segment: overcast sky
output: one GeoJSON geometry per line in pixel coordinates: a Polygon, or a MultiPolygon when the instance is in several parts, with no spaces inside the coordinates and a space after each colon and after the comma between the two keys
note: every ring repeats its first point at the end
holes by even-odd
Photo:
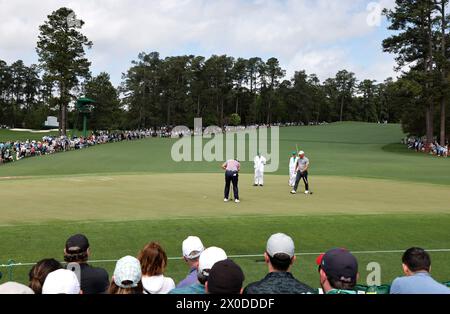
{"type": "Polygon", "coordinates": [[[316,73],[322,80],[334,75],[338,71],[345,68],[356,73],[359,80],[367,78],[381,81],[390,76],[395,76],[393,56],[382,52],[381,41],[389,35],[384,18],[380,14],[380,8],[394,6],[394,0],[369,1],[365,0],[88,0],[38,0],[0,0],[0,58],[9,63],[22,58],[27,64],[38,62],[35,50],[39,25],[43,24],[48,14],[62,6],[74,9],[78,17],[85,21],[83,32],[95,44],[87,54],[92,62],[92,71],[94,75],[104,71],[109,72],[115,85],[121,84],[121,73],[126,71],[139,52],[159,51],[162,56],[193,54],[209,57],[213,54],[223,54],[246,58],[257,56],[264,58],[277,57],[290,77],[297,70],[305,69],[309,73],[316,73]]]}

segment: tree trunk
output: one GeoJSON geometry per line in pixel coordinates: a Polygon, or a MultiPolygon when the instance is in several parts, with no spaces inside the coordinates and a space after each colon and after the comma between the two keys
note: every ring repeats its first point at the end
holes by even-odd
{"type": "Polygon", "coordinates": [[[200,96],[198,96],[197,101],[197,117],[200,117],[200,96]]]}
{"type": "Polygon", "coordinates": [[[66,91],[66,87],[63,81],[60,84],[60,121],[59,132],[60,136],[65,136],[66,134],[66,120],[67,122],[66,114],[67,106],[66,91]]]}
{"type": "Polygon", "coordinates": [[[62,114],[62,120],[63,122],[61,131],[63,136],[66,136],[67,132],[67,105],[66,100],[64,100],[62,114]]]}
{"type": "Polygon", "coordinates": [[[446,144],[446,100],[444,96],[441,101],[441,115],[440,128],[441,126],[440,133],[440,144],[441,146],[445,146],[446,144]]]}
{"type": "MultiPolygon", "coordinates": [[[[442,67],[441,73],[442,77],[442,83],[445,85],[443,86],[448,88],[447,75],[447,64],[445,64],[446,58],[446,35],[447,23],[446,10],[445,10],[448,0],[441,0],[441,45],[443,61],[444,63],[442,67]]],[[[440,118],[440,145],[445,147],[446,141],[446,103],[447,99],[445,91],[442,96],[441,103],[440,118]]]]}
{"type": "Polygon", "coordinates": [[[341,100],[340,115],[340,122],[343,122],[343,113],[344,101],[344,97],[342,97],[341,100]]]}
{"type": "MultiPolygon", "coordinates": [[[[427,83],[426,86],[426,92],[427,96],[426,98],[427,102],[426,117],[426,136],[427,138],[426,151],[428,151],[431,143],[433,143],[434,137],[434,112],[433,97],[431,89],[432,88],[431,84],[427,83]]],[[[428,54],[426,63],[427,81],[433,69],[433,46],[432,29],[432,25],[431,10],[429,10],[427,14],[428,14],[427,18],[428,26],[427,32],[428,46],[428,54]]]]}
{"type": "Polygon", "coordinates": [[[221,106],[220,121],[222,128],[224,125],[224,101],[222,96],[221,101],[221,106]]]}
{"type": "Polygon", "coordinates": [[[318,104],[317,115],[317,119],[316,120],[317,124],[321,123],[319,122],[320,116],[320,101],[318,104]]]}
{"type": "Polygon", "coordinates": [[[168,102],[167,113],[167,126],[170,126],[171,120],[171,101],[168,102]]]}
{"type": "Polygon", "coordinates": [[[61,137],[62,133],[62,110],[63,104],[62,106],[61,98],[60,101],[58,113],[58,122],[59,120],[58,127],[58,133],[61,137]]]}
{"type": "Polygon", "coordinates": [[[432,101],[429,100],[429,103],[426,110],[426,134],[427,142],[426,151],[429,151],[429,146],[432,142],[433,144],[434,134],[434,124],[433,122],[434,110],[433,106],[432,101]]]}

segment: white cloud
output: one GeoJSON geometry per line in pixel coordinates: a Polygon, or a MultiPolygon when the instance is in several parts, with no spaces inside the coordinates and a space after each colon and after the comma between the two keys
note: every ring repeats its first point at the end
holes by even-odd
{"type": "MultiPolygon", "coordinates": [[[[10,61],[22,58],[29,62],[37,62],[34,51],[38,33],[38,27],[52,11],[62,6],[72,7],[86,23],[84,32],[95,44],[89,55],[93,62],[94,73],[104,70],[109,71],[117,84],[120,80],[120,73],[127,69],[132,58],[142,51],[159,51],[164,55],[181,54],[227,54],[235,56],[245,56],[278,57],[289,73],[302,69],[322,75],[327,75],[345,67],[357,69],[360,65],[352,61],[352,52],[345,47],[349,41],[365,41],[381,29],[367,25],[367,0],[278,0],[94,0],[88,1],[62,0],[0,0],[0,58],[10,61]]],[[[366,69],[367,75],[381,76],[380,68],[386,67],[381,51],[377,59],[382,65],[367,59],[366,69]]],[[[395,0],[380,0],[380,6],[391,7],[395,0]]]]}

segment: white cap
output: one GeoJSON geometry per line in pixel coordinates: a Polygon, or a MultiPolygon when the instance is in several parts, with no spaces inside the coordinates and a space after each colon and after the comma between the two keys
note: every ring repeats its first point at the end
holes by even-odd
{"type": "Polygon", "coordinates": [[[278,233],[271,236],[268,241],[266,250],[268,254],[272,257],[273,257],[277,254],[285,254],[289,256],[291,258],[293,258],[295,254],[295,247],[294,242],[291,237],[287,235],[282,233],[278,233]]]}
{"type": "Polygon", "coordinates": [[[199,257],[200,255],[205,249],[202,242],[199,237],[194,236],[190,236],[184,240],[182,244],[182,252],[184,257],[188,259],[195,259],[199,257]]]}
{"type": "Polygon", "coordinates": [[[50,273],[49,273],[45,280],[42,290],[42,294],[80,294],[80,284],[76,275],[73,271],[65,269],[59,269],[50,273]]]}
{"type": "Polygon", "coordinates": [[[34,291],[28,287],[22,284],[14,282],[7,282],[5,283],[0,285],[0,295],[11,294],[34,294],[34,291]]]}
{"type": "Polygon", "coordinates": [[[116,266],[114,272],[114,281],[117,286],[123,288],[136,288],[141,280],[142,276],[141,266],[139,260],[134,257],[130,256],[126,256],[117,261],[116,266]],[[125,282],[130,282],[130,284],[125,284],[125,282]]]}
{"type": "Polygon", "coordinates": [[[300,155],[305,155],[305,152],[304,151],[300,151],[299,154],[300,155]]]}
{"type": "Polygon", "coordinates": [[[203,273],[203,275],[209,275],[207,271],[207,270],[211,270],[215,263],[222,261],[227,259],[227,256],[224,250],[220,248],[216,247],[210,247],[203,251],[200,256],[199,261],[198,273],[203,273]]]}

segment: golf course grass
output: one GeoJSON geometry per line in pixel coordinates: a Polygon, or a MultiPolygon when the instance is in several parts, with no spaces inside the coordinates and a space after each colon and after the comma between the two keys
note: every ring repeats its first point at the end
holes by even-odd
{"type": "Polygon", "coordinates": [[[32,131],[26,130],[16,131],[5,129],[0,129],[0,142],[5,142],[12,141],[41,140],[43,136],[56,136],[58,132],[52,131],[32,131]]]}
{"type": "MultiPolygon", "coordinates": [[[[223,177],[219,162],[174,162],[171,158],[172,139],[150,139],[97,146],[82,150],[28,159],[0,166],[0,228],[1,236],[0,265],[11,261],[26,264],[12,268],[12,279],[26,283],[29,264],[48,257],[62,258],[65,239],[72,234],[82,232],[90,238],[93,262],[112,273],[115,260],[125,255],[135,255],[147,241],[158,241],[165,247],[170,258],[167,274],[177,281],[183,278],[187,270],[180,256],[182,240],[189,235],[199,235],[207,246],[221,246],[244,268],[247,283],[261,278],[267,272],[262,256],[268,236],[276,232],[284,232],[294,237],[299,255],[292,272],[308,284],[318,287],[317,269],[314,263],[317,254],[333,247],[345,247],[355,252],[360,263],[361,283],[365,283],[368,262],[378,262],[382,267],[382,282],[388,283],[401,274],[401,252],[414,245],[431,250],[434,277],[442,281],[450,281],[450,161],[409,151],[399,142],[404,135],[399,125],[387,125],[356,123],[338,123],[323,126],[280,129],[280,168],[276,173],[266,175],[264,188],[252,186],[252,162],[243,162],[240,180],[241,204],[223,203],[223,177]],[[287,183],[287,160],[297,144],[311,160],[310,181],[313,195],[290,195],[287,183]]],[[[2,267],[3,281],[8,278],[10,269],[2,267]]],[[[4,140],[6,131],[0,131],[0,139],[4,140]]]]}

